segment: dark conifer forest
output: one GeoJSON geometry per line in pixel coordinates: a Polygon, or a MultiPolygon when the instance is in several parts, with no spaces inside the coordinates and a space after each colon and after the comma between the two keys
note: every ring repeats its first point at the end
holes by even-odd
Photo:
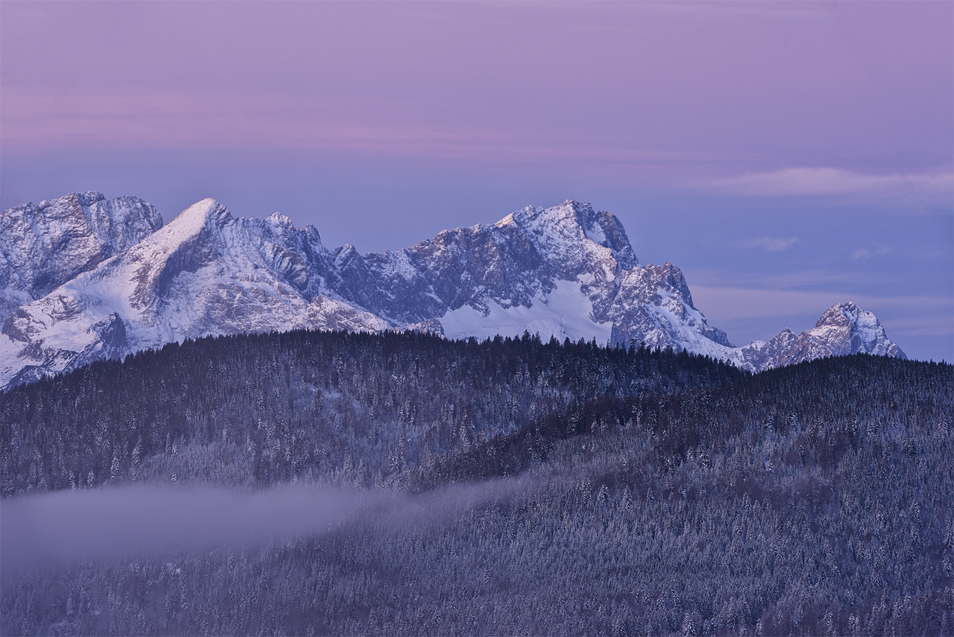
{"type": "Polygon", "coordinates": [[[417,333],[292,332],[201,339],[94,365],[0,393],[0,494],[6,507],[51,493],[119,493],[136,485],[225,489],[248,497],[282,485],[317,485],[365,503],[329,525],[273,540],[45,563],[35,568],[0,570],[0,634],[258,635],[423,634],[954,635],[954,369],[951,365],[861,355],[817,360],[753,375],[708,358],[673,352],[521,338],[455,342],[417,333]]]}

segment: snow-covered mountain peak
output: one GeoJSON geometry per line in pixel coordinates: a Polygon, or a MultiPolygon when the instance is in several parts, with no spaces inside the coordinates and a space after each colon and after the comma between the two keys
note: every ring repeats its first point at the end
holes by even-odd
{"type": "Polygon", "coordinates": [[[815,328],[809,332],[827,340],[837,339],[847,344],[843,353],[865,353],[906,357],[897,345],[890,341],[876,316],[871,312],[860,308],[854,303],[850,301],[842,304],[837,304],[828,309],[817,322],[815,328]]]}
{"type": "MultiPolygon", "coordinates": [[[[311,224],[299,229],[290,218],[280,213],[276,212],[260,221],[263,234],[269,237],[271,241],[282,243],[289,242],[297,242],[296,237],[300,237],[307,243],[317,248],[321,246],[321,239],[317,230],[311,224]]],[[[248,220],[254,225],[257,220],[248,220]]]]}
{"type": "Polygon", "coordinates": [[[515,224],[515,213],[511,213],[506,216],[495,223],[494,226],[498,228],[504,228],[511,225],[515,224]]]}
{"type": "Polygon", "coordinates": [[[58,251],[69,250],[73,245],[93,242],[111,254],[133,245],[145,236],[162,227],[163,221],[157,210],[149,204],[135,197],[124,197],[108,200],[101,193],[90,191],[73,193],[60,198],[42,201],[38,204],[28,203],[11,208],[0,214],[0,228],[3,232],[3,237],[25,249],[24,242],[31,247],[55,247],[58,251]]]}
{"type": "Polygon", "coordinates": [[[902,350],[888,338],[883,327],[873,313],[862,309],[852,302],[834,305],[824,312],[813,328],[797,334],[787,328],[768,342],[755,342],[741,349],[743,366],[755,371],[771,367],[777,367],[812,359],[861,353],[906,358],[902,350]]]}
{"type": "Polygon", "coordinates": [[[294,223],[290,218],[278,212],[275,212],[266,218],[266,221],[273,226],[285,229],[295,229],[294,223]]]}
{"type": "Polygon", "coordinates": [[[334,251],[335,263],[336,267],[344,267],[354,260],[360,258],[360,255],[355,246],[349,243],[348,242],[334,251]]]}
{"type": "Polygon", "coordinates": [[[227,208],[212,198],[206,198],[186,208],[166,226],[167,233],[178,237],[194,235],[207,226],[219,226],[231,219],[231,215],[227,208]]]}
{"type": "MultiPolygon", "coordinates": [[[[221,235],[221,229],[233,219],[227,208],[215,200],[208,197],[188,207],[162,228],[146,238],[130,250],[124,260],[130,263],[140,263],[141,274],[137,278],[141,285],[157,276],[165,268],[171,256],[177,254],[189,260],[195,262],[200,253],[207,252],[200,244],[208,244],[209,237],[221,235]]],[[[178,264],[173,264],[173,268],[182,267],[178,264]]],[[[139,297],[146,292],[140,291],[139,297]]]]}
{"type": "Polygon", "coordinates": [[[512,225],[520,227],[537,246],[548,252],[585,251],[588,243],[608,249],[609,253],[622,269],[631,269],[639,264],[620,221],[610,213],[604,211],[596,212],[589,203],[572,200],[567,200],[559,205],[547,208],[529,206],[506,217],[495,225],[501,228],[512,225]]]}
{"type": "Polygon", "coordinates": [[[137,243],[164,225],[162,218],[153,206],[135,197],[124,197],[108,200],[99,192],[78,192],[55,199],[42,201],[38,204],[28,203],[11,208],[0,214],[0,324],[20,305],[44,296],[60,285],[137,243]]]}
{"type": "Polygon", "coordinates": [[[17,279],[8,300],[12,309],[0,328],[0,386],[23,382],[90,362],[203,335],[291,330],[295,328],[370,331],[411,328],[458,338],[538,333],[540,337],[666,347],[714,356],[754,371],[824,356],[861,352],[902,356],[873,315],[850,303],[830,307],[814,329],[797,334],[787,329],[772,340],[737,348],[696,309],[684,275],[674,264],[639,266],[619,219],[584,202],[570,201],[549,208],[527,207],[493,224],[447,230],[404,250],[362,255],[350,244],[328,251],[311,225],[298,230],[287,216],[276,213],[266,218],[237,218],[213,198],[194,203],[164,227],[154,208],[131,197],[107,202],[99,193],[79,193],[36,207],[5,212],[0,221],[0,254],[11,267],[0,267],[0,293],[4,276],[17,279]],[[33,296],[18,282],[22,280],[48,286],[41,299],[33,296]],[[47,229],[28,242],[15,235],[30,236],[30,223],[47,229]],[[61,263],[60,257],[81,256],[79,268],[61,263]],[[76,237],[97,237],[92,253],[76,237]],[[35,267],[36,255],[53,265],[35,267]]]}
{"type": "Polygon", "coordinates": [[[877,320],[872,313],[862,310],[856,306],[854,302],[850,301],[846,303],[834,305],[824,312],[816,323],[815,327],[819,328],[825,326],[845,327],[855,323],[863,323],[870,324],[873,318],[876,324],[877,320]]]}

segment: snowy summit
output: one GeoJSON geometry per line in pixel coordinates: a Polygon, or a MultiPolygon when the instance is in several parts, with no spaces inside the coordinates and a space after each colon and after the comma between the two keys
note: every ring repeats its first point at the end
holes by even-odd
{"type": "Polygon", "coordinates": [[[571,200],[550,208],[527,207],[492,224],[453,229],[400,251],[361,255],[351,246],[325,248],[315,227],[295,228],[289,218],[276,214],[264,219],[236,218],[221,204],[209,198],[192,205],[164,227],[153,207],[132,197],[107,201],[99,193],[81,193],[37,205],[18,206],[2,213],[0,292],[3,326],[0,335],[0,387],[25,382],[104,358],[115,358],[175,341],[211,335],[313,329],[335,329],[376,332],[392,329],[416,329],[458,338],[535,333],[541,337],[675,348],[722,359],[753,371],[824,356],[862,352],[904,357],[873,315],[849,303],[828,309],[813,329],[797,335],[787,330],[770,341],[736,347],[696,309],[682,271],[671,264],[641,266],[617,217],[571,200]]]}

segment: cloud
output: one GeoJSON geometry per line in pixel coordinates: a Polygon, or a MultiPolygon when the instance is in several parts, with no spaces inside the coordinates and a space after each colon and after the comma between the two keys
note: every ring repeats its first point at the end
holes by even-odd
{"type": "Polygon", "coordinates": [[[772,19],[834,19],[839,11],[836,6],[825,3],[764,3],[742,2],[729,3],[695,2],[644,2],[635,4],[639,9],[671,14],[736,17],[756,17],[772,19]]]}
{"type": "Polygon", "coordinates": [[[424,125],[367,122],[348,115],[361,104],[349,99],[323,99],[319,110],[310,99],[262,92],[107,89],[96,91],[73,89],[67,92],[12,87],[3,91],[4,125],[2,140],[6,148],[33,149],[76,147],[113,149],[122,148],[194,149],[199,148],[266,148],[271,147],[315,149],[368,149],[397,148],[407,152],[448,151],[481,136],[481,131],[467,131],[424,125]]]}
{"type": "Polygon", "coordinates": [[[734,194],[746,196],[833,196],[856,195],[925,195],[950,197],[954,189],[954,173],[948,172],[878,175],[863,174],[837,168],[825,167],[802,167],[784,169],[767,173],[752,173],[732,178],[711,181],[709,186],[734,194]]]}
{"type": "Polygon", "coordinates": [[[873,250],[865,248],[859,249],[853,253],[852,258],[856,260],[861,259],[868,259],[874,256],[882,256],[892,251],[888,246],[880,245],[873,250]]]}
{"type": "Polygon", "coordinates": [[[743,243],[742,246],[748,248],[761,248],[771,252],[778,252],[788,250],[792,245],[798,241],[798,237],[792,237],[788,239],[765,237],[762,237],[743,243]]]}
{"type": "Polygon", "coordinates": [[[348,524],[374,520],[394,528],[409,525],[442,524],[471,509],[496,500],[519,496],[531,483],[520,477],[443,487],[418,495],[383,489],[361,490],[313,484],[286,485],[250,492],[195,485],[173,487],[139,484],[86,490],[58,491],[5,499],[0,502],[0,557],[5,579],[19,571],[81,560],[110,559],[206,550],[213,547],[259,545],[315,534],[348,524]]]}
{"type": "Polygon", "coordinates": [[[602,174],[611,169],[628,175],[642,166],[731,161],[732,156],[725,153],[611,146],[587,135],[563,131],[558,140],[544,130],[467,120],[445,122],[425,120],[404,105],[385,115],[370,113],[366,100],[354,97],[315,96],[264,91],[216,89],[194,90],[123,88],[32,88],[4,87],[2,98],[3,122],[0,139],[4,152],[32,153],[81,149],[85,151],[159,150],[178,151],[242,150],[329,153],[339,159],[342,153],[367,156],[489,160],[497,164],[504,158],[509,161],[552,162],[584,162],[602,174]]]}
{"type": "Polygon", "coordinates": [[[174,489],[162,486],[132,486],[74,491],[61,491],[3,500],[0,521],[0,555],[6,572],[61,561],[131,556],[143,553],[159,553],[201,549],[228,543],[245,544],[324,530],[353,516],[364,502],[357,492],[327,487],[284,487],[248,493],[203,487],[174,489]]]}

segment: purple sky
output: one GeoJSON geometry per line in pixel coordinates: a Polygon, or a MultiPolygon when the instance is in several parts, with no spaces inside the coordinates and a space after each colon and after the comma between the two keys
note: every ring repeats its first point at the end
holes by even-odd
{"type": "Polygon", "coordinates": [[[196,199],[214,196],[240,216],[263,216],[279,210],[300,224],[314,223],[330,247],[349,241],[365,252],[401,248],[449,227],[494,221],[525,205],[553,205],[568,198],[585,200],[620,217],[643,264],[670,261],[683,268],[698,307],[737,344],[774,335],[782,328],[807,329],[831,303],[852,300],[877,314],[891,337],[912,357],[954,360],[954,4],[947,2],[594,3],[28,2],[5,0],[0,5],[0,196],[3,208],[81,190],[137,195],[157,205],[167,222],[196,199]]]}

